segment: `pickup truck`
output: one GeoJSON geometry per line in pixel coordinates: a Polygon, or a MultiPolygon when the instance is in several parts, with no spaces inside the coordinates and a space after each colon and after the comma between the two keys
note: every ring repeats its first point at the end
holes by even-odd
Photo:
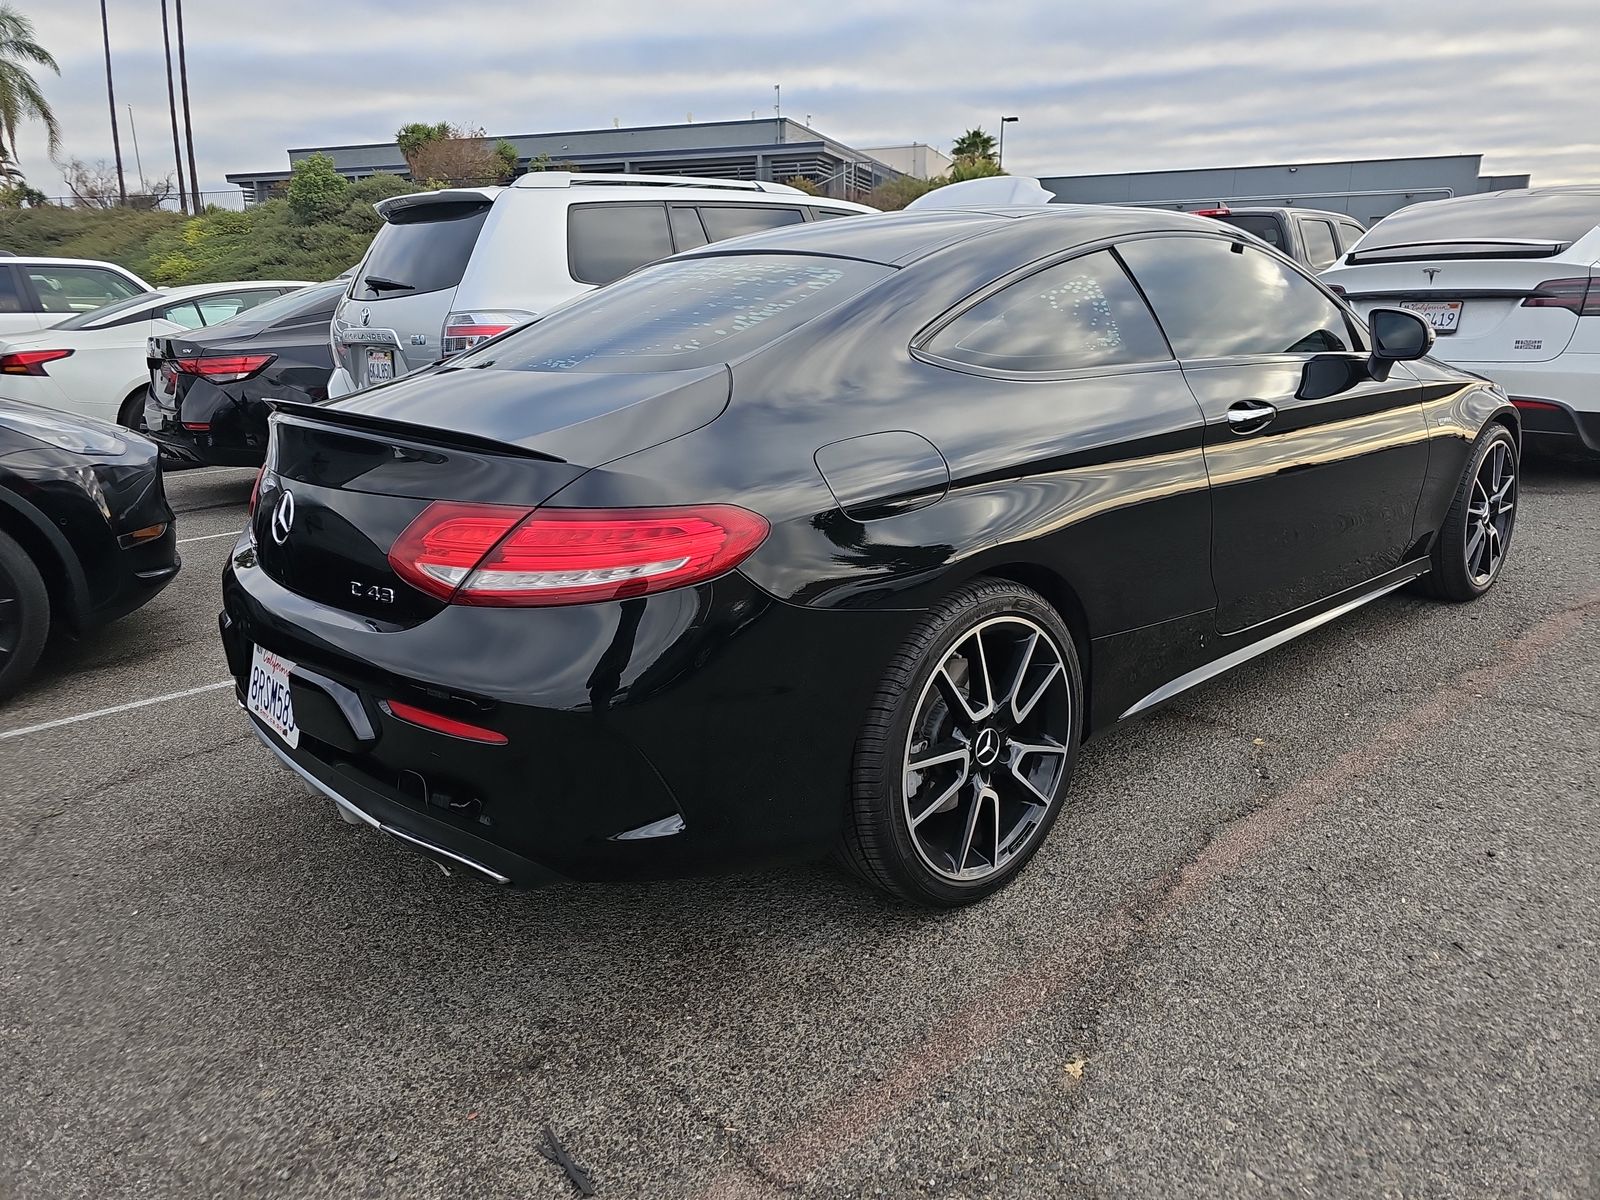
{"type": "Polygon", "coordinates": [[[1197,210],[1196,215],[1206,216],[1234,225],[1256,236],[1318,274],[1330,267],[1365,233],[1365,229],[1348,214],[1294,207],[1219,207],[1197,210]]]}

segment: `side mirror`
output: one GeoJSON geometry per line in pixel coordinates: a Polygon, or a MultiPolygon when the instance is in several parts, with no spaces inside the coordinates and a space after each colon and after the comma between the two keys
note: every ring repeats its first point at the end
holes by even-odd
{"type": "Polygon", "coordinates": [[[1414,312],[1402,309],[1376,308],[1369,314],[1369,326],[1372,337],[1371,372],[1375,379],[1386,380],[1394,362],[1419,359],[1430,353],[1436,340],[1436,333],[1431,323],[1414,312]]]}

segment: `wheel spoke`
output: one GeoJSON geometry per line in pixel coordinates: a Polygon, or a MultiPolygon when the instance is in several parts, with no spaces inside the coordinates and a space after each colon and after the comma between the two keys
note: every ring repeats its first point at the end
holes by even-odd
{"type": "Polygon", "coordinates": [[[1048,807],[1052,800],[1039,790],[1019,769],[1020,760],[1014,760],[1009,767],[1009,774],[1017,782],[1031,795],[1040,806],[1048,807]]]}
{"type": "Polygon", "coordinates": [[[936,747],[928,747],[921,751],[919,757],[906,763],[906,773],[925,771],[948,762],[961,761],[964,769],[970,769],[970,749],[963,745],[947,744],[936,747]]]}
{"type": "Polygon", "coordinates": [[[1067,747],[1052,740],[1047,740],[1041,743],[1025,743],[1014,740],[1010,743],[1013,751],[1013,762],[1017,762],[1026,755],[1035,754],[1046,754],[1064,756],[1069,752],[1067,747]]]}
{"type": "Polygon", "coordinates": [[[911,820],[911,828],[915,830],[930,817],[942,811],[949,811],[953,806],[949,802],[958,796],[961,790],[968,782],[968,772],[964,767],[959,778],[911,820]]]}
{"type": "Polygon", "coordinates": [[[982,681],[984,692],[984,704],[979,716],[987,716],[993,712],[996,707],[994,683],[989,668],[987,654],[980,631],[975,631],[970,640],[976,644],[978,661],[978,674],[982,681]]]}
{"type": "Polygon", "coordinates": [[[1466,548],[1466,555],[1469,565],[1475,562],[1486,538],[1487,523],[1479,521],[1475,531],[1466,548]]]}
{"type": "Polygon", "coordinates": [[[975,708],[948,671],[948,659],[941,665],[936,673],[936,679],[940,690],[948,701],[965,715],[968,724],[982,720],[983,712],[975,708]]]}
{"type": "Polygon", "coordinates": [[[980,789],[970,805],[959,851],[955,859],[955,870],[958,874],[965,871],[967,860],[970,855],[979,817],[984,806],[984,800],[987,793],[980,789]]]}

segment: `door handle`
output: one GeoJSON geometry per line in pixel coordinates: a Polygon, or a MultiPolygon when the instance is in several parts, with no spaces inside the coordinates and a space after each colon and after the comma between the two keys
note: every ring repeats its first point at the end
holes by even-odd
{"type": "Polygon", "coordinates": [[[1246,400],[1235,403],[1227,409],[1226,416],[1230,429],[1237,434],[1247,434],[1256,432],[1265,427],[1277,414],[1276,406],[1257,400],[1246,400]]]}

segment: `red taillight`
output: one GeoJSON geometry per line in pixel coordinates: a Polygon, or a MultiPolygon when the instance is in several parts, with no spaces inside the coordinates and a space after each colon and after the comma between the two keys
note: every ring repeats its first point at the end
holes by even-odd
{"type": "Polygon", "coordinates": [[[390,699],[381,702],[382,707],[393,717],[414,725],[451,736],[486,744],[503,745],[508,743],[508,737],[500,732],[457,720],[395,700],[390,699]]]}
{"type": "Polygon", "coordinates": [[[0,355],[0,373],[11,375],[45,376],[44,364],[68,358],[75,352],[69,349],[19,351],[0,355]]]}
{"type": "Polygon", "coordinates": [[[1522,300],[1522,307],[1562,308],[1580,316],[1591,315],[1600,315],[1600,287],[1591,276],[1548,280],[1541,283],[1522,300]]]}
{"type": "Polygon", "coordinates": [[[247,515],[253,518],[257,508],[263,478],[266,471],[265,464],[257,473],[251,493],[247,510],[247,515]]]}
{"type": "Polygon", "coordinates": [[[208,422],[196,422],[182,421],[182,427],[186,430],[196,432],[204,432],[209,431],[211,427],[208,422]]]}
{"type": "Polygon", "coordinates": [[[245,379],[257,373],[270,363],[276,356],[265,354],[192,357],[171,360],[177,371],[202,377],[214,382],[233,382],[245,379]]]}
{"type": "Polygon", "coordinates": [[[447,357],[473,348],[485,341],[527,322],[534,314],[520,310],[479,310],[472,312],[451,312],[446,318],[441,337],[441,354],[447,357]]]}
{"type": "Polygon", "coordinates": [[[486,606],[547,606],[629,598],[706,581],[732,569],[760,545],[770,528],[762,517],[736,506],[710,505],[687,508],[521,510],[502,506],[435,502],[409,524],[390,552],[389,560],[396,573],[420,590],[452,603],[486,606]]]}
{"type": "Polygon", "coordinates": [[[1562,411],[1560,405],[1550,402],[1512,397],[1511,402],[1517,409],[1532,410],[1562,411]]]}
{"type": "Polygon", "coordinates": [[[1231,215],[1231,211],[1226,205],[1216,207],[1197,210],[1193,210],[1192,215],[1196,215],[1216,218],[1231,215]]]}

